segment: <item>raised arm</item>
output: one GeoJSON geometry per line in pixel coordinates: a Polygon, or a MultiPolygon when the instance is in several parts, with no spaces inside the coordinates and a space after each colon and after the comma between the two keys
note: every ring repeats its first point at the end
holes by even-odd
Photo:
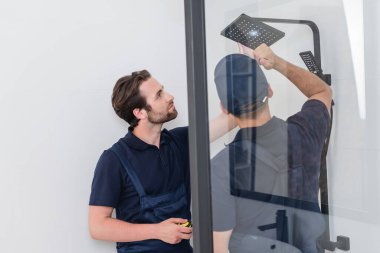
{"type": "Polygon", "coordinates": [[[267,70],[274,69],[278,71],[293,83],[304,95],[310,99],[314,99],[319,100],[324,103],[330,113],[331,104],[332,100],[332,90],[324,81],[314,74],[289,62],[274,54],[272,50],[266,45],[262,44],[257,48],[253,51],[253,55],[257,62],[261,65],[267,70]]]}
{"type": "Polygon", "coordinates": [[[224,111],[223,111],[216,117],[209,121],[209,134],[210,142],[212,142],[223,136],[225,134],[235,128],[237,125],[235,121],[233,116],[224,111]]]}
{"type": "Polygon", "coordinates": [[[213,234],[213,239],[214,253],[228,253],[229,251],[228,252],[229,241],[233,230],[230,230],[226,231],[214,231],[213,234]]]}
{"type": "Polygon", "coordinates": [[[150,239],[158,239],[170,244],[177,244],[183,239],[190,239],[192,230],[192,228],[184,227],[176,224],[186,222],[186,219],[176,218],[172,218],[157,224],[135,224],[116,219],[111,217],[113,209],[112,207],[100,206],[90,206],[89,211],[89,228],[92,239],[103,240],[117,242],[125,242],[140,241],[150,239]]]}
{"type": "Polygon", "coordinates": [[[332,100],[332,90],[324,81],[314,74],[289,62],[274,54],[272,50],[266,45],[262,44],[254,50],[250,50],[240,44],[239,47],[240,51],[255,58],[258,63],[268,70],[273,69],[277,70],[279,72],[292,82],[304,95],[310,99],[314,99],[319,100],[324,103],[330,113],[331,104],[332,100]]]}

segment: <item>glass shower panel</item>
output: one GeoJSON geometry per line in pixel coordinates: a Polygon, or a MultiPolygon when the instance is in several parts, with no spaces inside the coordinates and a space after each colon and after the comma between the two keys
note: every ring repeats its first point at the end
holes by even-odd
{"type": "Polygon", "coordinates": [[[369,245],[376,245],[376,238],[380,236],[379,219],[380,191],[377,185],[379,179],[379,135],[376,130],[380,119],[380,114],[376,112],[379,89],[374,83],[380,82],[378,65],[379,51],[375,46],[380,37],[372,32],[378,25],[376,12],[380,4],[375,1],[323,0],[319,1],[303,0],[236,0],[205,0],[208,98],[208,110],[210,120],[223,113],[229,113],[230,121],[224,121],[225,128],[231,128],[231,119],[236,127],[210,145],[211,182],[214,247],[214,252],[311,252],[330,252],[334,251],[373,252],[369,245]],[[330,122],[322,103],[308,98],[292,82],[308,85],[307,81],[290,81],[286,76],[290,68],[282,70],[265,65],[273,58],[262,50],[269,50],[283,59],[312,73],[331,85],[333,92],[333,106],[331,135],[326,162],[322,153],[328,135],[330,122]],[[271,43],[274,31],[285,33],[268,47],[256,46],[255,41],[271,43]]]}

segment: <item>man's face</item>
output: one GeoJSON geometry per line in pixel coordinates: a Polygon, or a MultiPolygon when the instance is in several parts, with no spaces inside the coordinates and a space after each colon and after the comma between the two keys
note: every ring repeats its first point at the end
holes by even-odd
{"type": "Polygon", "coordinates": [[[149,122],[157,124],[161,124],[169,121],[176,118],[178,113],[174,105],[174,97],[170,94],[165,91],[163,86],[155,79],[152,77],[140,84],[140,93],[146,100],[149,110],[147,110],[149,122]]]}

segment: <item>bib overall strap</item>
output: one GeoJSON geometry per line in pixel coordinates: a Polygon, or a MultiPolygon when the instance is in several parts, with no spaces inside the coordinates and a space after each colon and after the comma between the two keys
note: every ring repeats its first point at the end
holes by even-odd
{"type": "Polygon", "coordinates": [[[114,152],[121,162],[128,175],[132,182],[136,190],[140,197],[144,196],[146,195],[144,189],[141,184],[141,183],[132,167],[127,158],[126,159],[125,151],[122,146],[118,143],[117,143],[112,146],[110,150],[114,152]]]}

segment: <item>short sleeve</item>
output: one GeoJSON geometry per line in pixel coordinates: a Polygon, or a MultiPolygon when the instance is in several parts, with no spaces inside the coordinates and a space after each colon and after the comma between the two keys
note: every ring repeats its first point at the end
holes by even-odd
{"type": "Polygon", "coordinates": [[[225,149],[211,160],[211,177],[212,199],[213,231],[225,231],[233,229],[236,225],[236,219],[235,198],[231,195],[230,190],[230,180],[229,172],[228,149],[225,149]]]}
{"type": "Polygon", "coordinates": [[[185,169],[185,181],[187,192],[187,198],[190,204],[191,200],[191,196],[190,173],[189,148],[189,144],[188,127],[179,127],[172,129],[169,131],[172,136],[176,141],[180,150],[181,151],[183,156],[182,157],[184,163],[185,169]]]}
{"type": "Polygon", "coordinates": [[[121,164],[116,156],[110,151],[108,150],[103,152],[96,166],[93,179],[90,198],[89,205],[102,206],[116,207],[118,204],[122,187],[122,183],[121,164]]]}
{"type": "Polygon", "coordinates": [[[303,106],[300,112],[292,116],[287,119],[288,124],[296,125],[303,138],[306,138],[310,143],[312,145],[322,146],[327,133],[329,122],[330,117],[326,107],[322,102],[318,100],[313,99],[307,101],[303,106]]]}
{"type": "Polygon", "coordinates": [[[187,147],[188,145],[188,127],[178,127],[168,131],[172,134],[185,146],[187,147]]]}

